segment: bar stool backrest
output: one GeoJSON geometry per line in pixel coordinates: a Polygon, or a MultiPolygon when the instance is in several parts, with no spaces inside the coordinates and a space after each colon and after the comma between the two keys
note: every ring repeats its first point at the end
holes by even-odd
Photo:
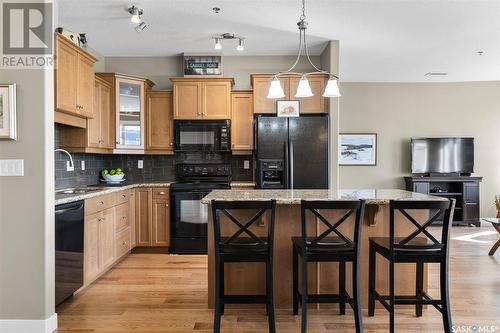
{"type": "Polygon", "coordinates": [[[359,250],[361,231],[361,226],[364,216],[365,200],[359,200],[315,201],[302,200],[301,205],[301,213],[302,241],[305,245],[303,250],[320,249],[326,250],[331,249],[359,250]],[[311,212],[321,224],[325,226],[326,230],[317,235],[308,235],[307,227],[308,221],[307,216],[307,212],[311,212]],[[354,226],[352,236],[342,231],[338,228],[354,214],[354,226]],[[336,221],[329,221],[324,215],[329,212],[337,211],[341,217],[336,221]]]}
{"type": "Polygon", "coordinates": [[[216,253],[218,253],[223,249],[229,249],[236,250],[240,249],[272,252],[274,239],[274,231],[276,200],[256,201],[227,201],[213,200],[211,203],[213,217],[215,246],[216,253]],[[258,223],[267,211],[269,211],[267,222],[257,226],[257,221],[258,223]],[[246,221],[242,221],[238,217],[238,213],[246,213],[245,216],[252,216],[246,221]],[[232,230],[226,236],[224,230],[232,230]],[[223,214],[226,218],[221,218],[223,214]]]}
{"type": "Polygon", "coordinates": [[[434,201],[395,200],[390,201],[390,250],[407,251],[442,251],[447,252],[450,232],[450,228],[453,218],[453,213],[455,205],[455,198],[450,200],[434,201]],[[404,237],[395,237],[395,215],[396,211],[400,213],[405,217],[405,221],[411,222],[414,226],[417,229],[404,237]],[[417,212],[428,211],[430,216],[422,225],[409,211],[417,212]],[[440,234],[437,238],[429,232],[428,227],[437,225],[437,221],[442,222],[440,234]]]}

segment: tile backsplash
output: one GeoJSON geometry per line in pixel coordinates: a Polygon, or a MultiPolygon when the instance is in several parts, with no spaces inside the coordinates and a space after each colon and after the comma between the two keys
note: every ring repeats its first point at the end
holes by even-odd
{"type": "MultiPolygon", "coordinates": [[[[97,184],[99,179],[99,174],[102,169],[107,168],[121,168],[124,170],[126,179],[130,181],[161,181],[166,180],[170,181],[175,179],[175,165],[179,163],[231,163],[233,176],[233,180],[245,181],[253,179],[253,159],[251,155],[238,155],[211,153],[183,153],[172,155],[124,155],[92,154],[76,153],[72,154],[75,165],[75,171],[66,171],[66,162],[68,158],[66,154],[58,152],[55,155],[55,185],[56,189],[97,184]],[[250,160],[250,169],[244,169],[244,160],[250,160]],[[143,168],[139,170],[138,165],[138,160],[143,160],[143,168]],[[81,160],[85,161],[85,170],[81,170],[81,160]]],[[[55,148],[59,147],[59,129],[61,125],[55,125],[55,148]]]]}

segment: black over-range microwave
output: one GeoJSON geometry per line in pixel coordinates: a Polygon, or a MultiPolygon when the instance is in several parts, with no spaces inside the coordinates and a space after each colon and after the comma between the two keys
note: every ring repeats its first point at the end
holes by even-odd
{"type": "Polygon", "coordinates": [[[223,152],[227,152],[231,150],[230,139],[230,120],[174,120],[174,137],[175,151],[179,152],[198,151],[223,152]]]}

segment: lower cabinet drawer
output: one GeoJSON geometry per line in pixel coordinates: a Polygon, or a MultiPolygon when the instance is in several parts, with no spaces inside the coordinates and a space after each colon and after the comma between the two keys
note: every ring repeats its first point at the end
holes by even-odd
{"type": "Polygon", "coordinates": [[[116,232],[119,232],[124,229],[128,227],[130,227],[130,214],[129,212],[130,206],[128,202],[119,205],[115,207],[115,216],[116,220],[115,224],[116,232]]]}
{"type": "Polygon", "coordinates": [[[155,187],[157,188],[152,188],[152,195],[153,199],[159,199],[163,198],[168,199],[169,197],[169,188],[167,187],[155,187]]]}
{"type": "Polygon", "coordinates": [[[108,194],[95,197],[91,198],[85,200],[85,214],[88,215],[113,207],[116,203],[116,200],[115,193],[110,193],[112,194],[108,194]]]}
{"type": "Polygon", "coordinates": [[[130,198],[130,190],[126,190],[116,193],[116,204],[128,203],[130,198]]]}
{"type": "Polygon", "coordinates": [[[117,259],[124,255],[125,254],[130,251],[131,247],[130,246],[130,228],[127,228],[122,231],[116,235],[116,243],[115,241],[116,247],[115,254],[117,259]]]}

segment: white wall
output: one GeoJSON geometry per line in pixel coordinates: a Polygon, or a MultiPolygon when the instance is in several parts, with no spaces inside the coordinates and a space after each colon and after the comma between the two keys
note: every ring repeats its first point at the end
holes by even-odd
{"type": "MultiPolygon", "coordinates": [[[[171,89],[171,82],[169,78],[183,75],[182,68],[182,57],[105,57],[105,70],[108,72],[115,72],[135,75],[147,78],[155,83],[154,90],[171,89]]],[[[235,77],[235,85],[232,89],[251,89],[250,76],[251,73],[273,73],[282,70],[287,70],[293,63],[296,57],[292,56],[229,56],[223,58],[224,76],[235,77]]],[[[306,71],[311,70],[311,66],[302,59],[299,63],[297,69],[301,71],[306,71]]],[[[312,58],[316,65],[320,65],[320,58],[316,56],[312,58]]]]}
{"type": "Polygon", "coordinates": [[[342,83],[341,88],[342,96],[340,100],[340,133],[354,133],[373,132],[378,134],[378,155],[377,166],[340,166],[340,187],[345,188],[404,188],[403,176],[410,175],[410,158],[409,141],[411,137],[468,136],[475,137],[475,174],[484,178],[481,188],[481,216],[496,216],[494,204],[494,194],[500,194],[500,81],[491,82],[445,83],[342,83]]]}

